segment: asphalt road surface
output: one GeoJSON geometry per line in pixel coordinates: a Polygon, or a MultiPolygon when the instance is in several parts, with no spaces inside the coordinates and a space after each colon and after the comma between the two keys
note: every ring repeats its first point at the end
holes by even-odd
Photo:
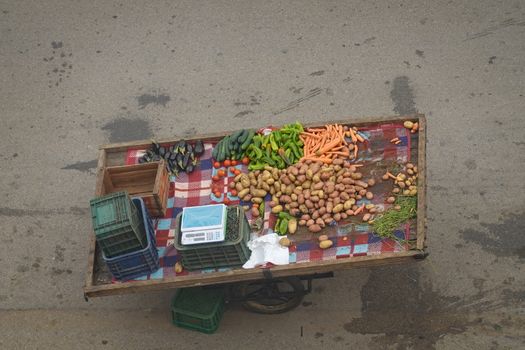
{"type": "Polygon", "coordinates": [[[323,349],[524,349],[525,307],[525,76],[525,1],[516,1],[154,1],[0,1],[0,194],[0,349],[170,349],[323,349]],[[83,300],[83,290],[91,223],[87,208],[94,191],[97,148],[99,144],[150,137],[176,137],[298,121],[309,122],[419,112],[428,117],[428,259],[418,264],[337,272],[335,278],[314,282],[314,290],[296,310],[275,317],[246,313],[239,305],[230,305],[216,334],[207,335],[176,328],[170,322],[169,302],[173,291],[83,300]]]}

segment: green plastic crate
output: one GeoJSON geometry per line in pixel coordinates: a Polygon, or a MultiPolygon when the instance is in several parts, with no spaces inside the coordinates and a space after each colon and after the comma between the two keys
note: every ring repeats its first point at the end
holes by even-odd
{"type": "Polygon", "coordinates": [[[92,221],[97,242],[107,257],[112,257],[144,249],[147,245],[147,241],[144,224],[140,219],[137,209],[130,199],[126,192],[119,192],[92,199],[90,202],[92,221]]]}
{"type": "Polygon", "coordinates": [[[196,288],[186,288],[178,290],[172,300],[171,306],[172,318],[172,322],[177,326],[210,334],[215,332],[218,327],[224,311],[224,288],[204,288],[198,287],[196,288]]]}
{"type": "Polygon", "coordinates": [[[249,258],[251,253],[247,245],[251,232],[249,224],[244,214],[242,207],[238,206],[229,206],[227,215],[225,241],[208,243],[193,245],[181,245],[180,223],[182,214],[181,212],[176,218],[175,227],[175,236],[174,245],[181,257],[183,266],[188,270],[194,270],[210,268],[233,267],[241,267],[249,258]]]}

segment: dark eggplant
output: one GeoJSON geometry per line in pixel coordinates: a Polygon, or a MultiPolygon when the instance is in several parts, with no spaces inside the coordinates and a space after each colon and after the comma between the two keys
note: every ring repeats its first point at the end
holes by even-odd
{"type": "Polygon", "coordinates": [[[186,168],[186,173],[192,173],[194,170],[194,165],[190,163],[186,168]]]}
{"type": "Polygon", "coordinates": [[[161,159],[161,157],[159,155],[155,154],[154,156],[153,154],[152,161],[160,161],[161,159]]]}
{"type": "Polygon", "coordinates": [[[176,145],[173,145],[169,146],[168,150],[172,153],[174,153],[175,147],[174,146],[176,145]]]}
{"type": "Polygon", "coordinates": [[[158,143],[154,141],[152,141],[152,149],[153,153],[158,154],[159,152],[160,147],[158,143]]]}
{"type": "Polygon", "coordinates": [[[194,147],[194,151],[196,155],[197,156],[201,156],[204,152],[205,151],[203,142],[201,140],[197,140],[194,147]]]}
{"type": "Polygon", "coordinates": [[[186,152],[191,154],[192,152],[193,154],[194,149],[192,145],[188,143],[186,145],[186,152]]]}
{"type": "Polygon", "coordinates": [[[167,153],[165,153],[163,158],[167,160],[169,160],[172,154],[168,149],[166,152],[167,153]]]}
{"type": "Polygon", "coordinates": [[[180,140],[179,143],[178,148],[180,153],[185,154],[186,152],[186,144],[185,140],[180,140]]]}
{"type": "Polygon", "coordinates": [[[144,158],[146,157],[140,157],[138,160],[138,161],[140,164],[145,163],[148,161],[144,158]]]}
{"type": "Polygon", "coordinates": [[[161,146],[158,151],[158,153],[160,157],[164,157],[165,153],[166,153],[166,149],[165,148],[161,146]]]}
{"type": "Polygon", "coordinates": [[[171,161],[176,161],[177,154],[175,153],[171,153],[170,157],[168,159],[171,161]]]}
{"type": "Polygon", "coordinates": [[[184,164],[184,168],[185,170],[190,163],[190,155],[191,154],[187,153],[184,155],[183,166],[184,164]]]}

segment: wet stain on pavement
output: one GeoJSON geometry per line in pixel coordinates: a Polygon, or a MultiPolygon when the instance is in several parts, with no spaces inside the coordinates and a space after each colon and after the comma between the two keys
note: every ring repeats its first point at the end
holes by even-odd
{"type": "Polygon", "coordinates": [[[412,114],[417,112],[415,103],[414,98],[413,89],[411,88],[409,78],[405,76],[400,76],[393,79],[392,89],[390,93],[390,96],[394,104],[393,111],[400,115],[405,115],[412,114]]]}
{"type": "Polygon", "coordinates": [[[51,46],[52,50],[50,55],[42,59],[46,62],[49,70],[46,74],[48,79],[47,83],[49,88],[58,87],[65,79],[70,77],[73,68],[72,59],[73,54],[64,48],[63,42],[59,41],[52,41],[51,46]]]}
{"type": "Polygon", "coordinates": [[[320,70],[320,71],[313,72],[308,75],[312,76],[321,76],[325,74],[325,71],[324,70],[320,70]]]}
{"type": "Polygon", "coordinates": [[[471,170],[475,170],[477,168],[477,164],[475,160],[473,159],[469,159],[464,162],[464,163],[467,168],[467,169],[471,170]]]}
{"type": "Polygon", "coordinates": [[[91,170],[95,169],[97,165],[97,161],[95,158],[94,160],[82,162],[77,162],[66,166],[61,168],[61,169],[66,170],[76,170],[82,172],[87,172],[87,173],[91,172],[91,170]]]}
{"type": "Polygon", "coordinates": [[[415,50],[416,55],[422,58],[424,58],[424,51],[420,50],[415,50]]]}
{"type": "Polygon", "coordinates": [[[131,118],[119,117],[108,123],[103,126],[101,130],[110,131],[109,140],[111,142],[120,142],[136,140],[148,139],[153,136],[151,128],[148,121],[143,119],[137,118],[131,118]]]}
{"type": "Polygon", "coordinates": [[[497,57],[495,56],[491,56],[488,61],[488,64],[494,64],[495,60],[497,57]]]}
{"type": "Polygon", "coordinates": [[[525,260],[525,236],[523,233],[525,230],[525,212],[518,214],[508,214],[496,223],[479,223],[486,230],[482,231],[473,229],[466,229],[461,231],[463,239],[468,242],[472,242],[481,246],[486,251],[498,256],[505,256],[514,255],[525,260]]]}
{"type": "Polygon", "coordinates": [[[153,94],[144,94],[137,97],[137,101],[138,103],[139,109],[143,109],[149,105],[159,106],[166,107],[167,103],[171,100],[170,96],[166,94],[159,94],[155,93],[153,94]]]}
{"type": "Polygon", "coordinates": [[[468,320],[454,308],[449,307],[450,303],[458,302],[459,298],[443,296],[432,290],[432,286],[423,286],[420,280],[420,271],[418,265],[404,265],[391,267],[372,269],[368,282],[361,289],[362,311],[362,316],[342,326],[347,332],[376,335],[373,339],[372,348],[379,349],[389,348],[404,349],[434,349],[436,343],[444,334],[458,334],[464,332],[468,324],[468,320]],[[398,343],[393,345],[393,339],[398,343]]]}

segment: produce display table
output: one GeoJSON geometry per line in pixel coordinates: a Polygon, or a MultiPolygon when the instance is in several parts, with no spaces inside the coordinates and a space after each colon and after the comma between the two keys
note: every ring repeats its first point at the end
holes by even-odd
{"type": "MultiPolygon", "coordinates": [[[[335,243],[329,249],[319,249],[318,234],[314,234],[301,227],[291,238],[292,244],[289,248],[289,265],[273,266],[269,269],[272,278],[307,275],[314,273],[324,273],[347,268],[389,264],[415,260],[414,257],[424,257],[425,221],[425,187],[426,183],[425,152],[426,125],[424,115],[374,118],[359,122],[348,120],[326,122],[357,126],[365,141],[361,147],[356,163],[362,164],[360,171],[366,177],[379,178],[396,164],[411,162],[419,167],[417,187],[417,216],[394,232],[398,240],[382,239],[374,234],[371,225],[351,216],[335,225],[325,227],[321,233],[326,235],[335,243]],[[418,120],[419,132],[412,133],[402,125],[405,119],[418,120]],[[396,137],[401,141],[397,145],[389,141],[396,137]]],[[[161,268],[155,273],[127,282],[118,282],[113,280],[107,270],[93,236],[90,249],[88,270],[84,289],[86,297],[142,292],[152,290],[259,280],[269,276],[268,269],[257,268],[253,269],[231,268],[176,272],[175,265],[179,258],[176,250],[173,246],[175,217],[181,212],[183,207],[217,203],[227,196],[231,204],[244,204],[228,193],[228,186],[233,180],[235,174],[229,173],[224,179],[224,190],[220,197],[216,197],[211,190],[212,177],[217,170],[213,168],[211,153],[215,144],[227,133],[196,136],[188,140],[203,140],[205,151],[192,174],[181,173],[177,176],[170,176],[166,210],[163,216],[154,221],[157,245],[161,268]]],[[[96,196],[105,194],[104,176],[106,167],[137,164],[139,159],[150,146],[152,141],[139,141],[101,146],[97,172],[96,196]]],[[[366,201],[382,207],[391,188],[386,182],[376,184],[373,200],[366,201]]],[[[275,224],[276,216],[271,213],[271,208],[266,205],[263,228],[260,234],[264,234],[275,224]]],[[[159,140],[160,145],[172,144],[179,140],[159,140]]],[[[240,164],[235,167],[243,172],[247,172],[247,166],[240,164]]],[[[251,212],[246,211],[247,219],[252,222],[251,212]]],[[[322,124],[306,125],[316,127],[322,124]]]]}

